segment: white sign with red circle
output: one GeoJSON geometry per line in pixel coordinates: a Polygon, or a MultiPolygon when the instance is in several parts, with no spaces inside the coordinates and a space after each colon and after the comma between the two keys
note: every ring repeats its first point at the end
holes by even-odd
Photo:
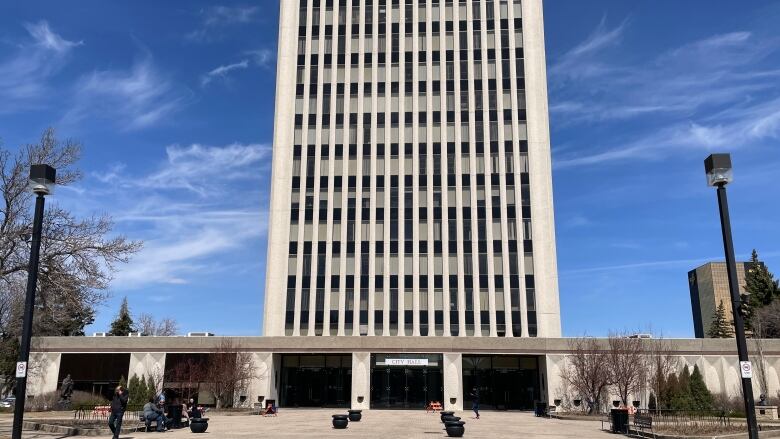
{"type": "Polygon", "coordinates": [[[27,362],[17,362],[16,369],[16,375],[15,373],[16,378],[25,378],[27,374],[27,362]]]}
{"type": "Polygon", "coordinates": [[[752,378],[753,376],[753,372],[752,365],[750,361],[740,361],[740,365],[741,377],[744,378],[752,378]]]}

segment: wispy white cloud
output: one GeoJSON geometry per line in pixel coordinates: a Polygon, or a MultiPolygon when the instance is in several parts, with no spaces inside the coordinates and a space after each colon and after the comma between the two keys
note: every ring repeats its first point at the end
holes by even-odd
{"type": "MultiPolygon", "coordinates": [[[[560,271],[562,275],[568,275],[589,274],[601,272],[619,272],[630,269],[647,269],[660,268],[664,269],[682,267],[689,269],[708,262],[717,261],[722,261],[723,256],[717,256],[683,259],[672,259],[649,261],[623,264],[605,265],[578,269],[564,270],[560,271]]],[[[774,251],[762,252],[761,256],[764,257],[776,256],[780,252],[774,251]]],[[[750,254],[739,254],[735,256],[739,260],[745,260],[749,259],[750,254]]]]}
{"type": "Polygon", "coordinates": [[[780,75],[780,70],[765,67],[762,62],[780,50],[780,39],[760,39],[749,32],[724,33],[688,43],[664,52],[649,61],[631,65],[622,64],[624,57],[611,62],[597,50],[618,42],[625,29],[625,23],[613,30],[605,29],[603,20],[588,39],[561,57],[562,61],[553,68],[553,78],[551,111],[558,126],[602,124],[612,122],[625,123],[640,119],[645,123],[624,139],[613,138],[558,155],[554,163],[557,168],[598,164],[638,158],[660,159],[685,150],[710,150],[723,147],[736,148],[759,143],[764,140],[780,138],[780,94],[776,85],[780,75]],[[594,64],[599,66],[599,74],[584,78],[580,72],[593,70],[594,64]]]}
{"type": "Polygon", "coordinates": [[[25,23],[24,27],[29,35],[29,39],[19,43],[18,50],[8,58],[0,60],[0,99],[3,103],[0,107],[0,114],[23,111],[48,106],[53,100],[58,91],[49,84],[50,80],[66,65],[74,48],[83,45],[83,41],[71,41],[54,32],[50,27],[47,21],[42,20],[36,23],[25,23]]]}
{"type": "Polygon", "coordinates": [[[272,50],[265,48],[250,50],[243,52],[251,58],[254,64],[260,67],[266,68],[273,67],[273,62],[275,58],[274,53],[272,50]]]}
{"type": "Polygon", "coordinates": [[[261,185],[269,169],[270,145],[233,143],[225,146],[206,146],[198,144],[167,147],[166,159],[150,171],[138,175],[126,166],[109,166],[105,172],[90,175],[94,189],[73,197],[70,201],[80,209],[109,211],[113,213],[118,232],[127,234],[131,238],[144,240],[144,248],[126,266],[120,267],[112,284],[113,290],[135,290],[152,286],[188,284],[207,275],[224,271],[225,254],[245,251],[257,253],[254,248],[267,229],[266,195],[261,185]]]}
{"type": "Polygon", "coordinates": [[[260,8],[256,6],[232,6],[216,5],[201,10],[200,13],[202,20],[201,26],[197,29],[185,35],[186,39],[197,42],[210,41],[216,39],[219,34],[216,30],[229,26],[245,24],[253,22],[257,20],[260,8]]]}
{"type": "Polygon", "coordinates": [[[628,19],[624,20],[620,25],[608,30],[606,23],[606,17],[603,17],[596,29],[583,41],[564,54],[554,62],[549,71],[550,75],[558,80],[571,79],[582,79],[600,75],[614,68],[602,62],[597,55],[608,48],[619,44],[629,23],[628,19]]]}
{"type": "Polygon", "coordinates": [[[170,79],[156,68],[150,55],[147,54],[127,70],[96,70],[82,77],[77,83],[74,93],[74,104],[64,117],[63,122],[67,124],[78,122],[88,117],[113,120],[124,130],[132,130],[147,127],[158,123],[170,116],[186,104],[190,92],[177,87],[170,79]]]}
{"type": "Polygon", "coordinates": [[[244,59],[239,62],[225,65],[221,65],[213,69],[205,74],[201,77],[201,86],[205,86],[212,82],[213,80],[218,79],[226,79],[227,77],[232,71],[246,69],[249,65],[249,61],[246,59],[244,59]]]}

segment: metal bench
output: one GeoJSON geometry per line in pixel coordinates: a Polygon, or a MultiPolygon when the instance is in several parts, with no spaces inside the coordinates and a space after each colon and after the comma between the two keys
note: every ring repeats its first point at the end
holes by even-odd
{"type": "Polygon", "coordinates": [[[642,432],[645,430],[649,430],[655,439],[656,438],[653,428],[653,420],[651,414],[646,414],[638,413],[634,415],[634,427],[637,433],[642,432]]]}

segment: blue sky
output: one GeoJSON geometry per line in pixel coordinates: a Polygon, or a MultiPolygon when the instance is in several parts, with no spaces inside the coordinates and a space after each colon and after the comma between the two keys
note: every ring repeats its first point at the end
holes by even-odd
{"type": "MultiPolygon", "coordinates": [[[[30,1],[0,4],[0,137],[8,148],[35,141],[45,127],[56,126],[60,136],[79,139],[84,145],[82,165],[87,177],[77,186],[58,191],[56,201],[83,215],[108,212],[116,219],[116,231],[146,242],[144,250],[116,275],[108,302],[89,331],[105,331],[122,297],[127,295],[133,312],[175,317],[184,331],[208,330],[222,334],[260,335],[262,312],[272,132],[278,2],[110,2],[93,0],[74,3],[30,1]]],[[[702,161],[711,152],[733,152],[736,179],[730,190],[735,245],[739,257],[745,258],[755,246],[771,269],[780,270],[780,243],[777,169],[780,165],[780,40],[776,30],[780,12],[777,2],[678,1],[630,2],[618,0],[547,0],[545,9],[561,304],[564,335],[605,334],[610,330],[639,329],[682,337],[693,336],[686,272],[700,263],[722,257],[715,193],[705,185],[702,161]]]]}

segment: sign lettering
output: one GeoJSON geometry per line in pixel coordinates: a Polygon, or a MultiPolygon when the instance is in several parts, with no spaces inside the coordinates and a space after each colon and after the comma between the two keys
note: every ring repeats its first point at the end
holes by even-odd
{"type": "Polygon", "coordinates": [[[389,366],[428,366],[428,359],[413,359],[407,358],[397,359],[387,358],[384,363],[389,366]]]}

